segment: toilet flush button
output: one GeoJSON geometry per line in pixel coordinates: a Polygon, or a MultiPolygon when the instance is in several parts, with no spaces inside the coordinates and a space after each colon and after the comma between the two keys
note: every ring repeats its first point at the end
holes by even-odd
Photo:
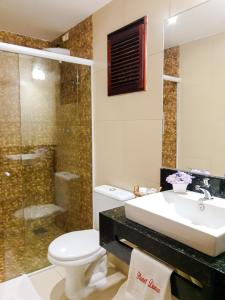
{"type": "Polygon", "coordinates": [[[109,191],[116,191],[118,189],[114,188],[109,188],[109,191]]]}

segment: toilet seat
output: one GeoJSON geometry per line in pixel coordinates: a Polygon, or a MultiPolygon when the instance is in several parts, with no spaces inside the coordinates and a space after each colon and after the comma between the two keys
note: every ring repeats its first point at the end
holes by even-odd
{"type": "Polygon", "coordinates": [[[48,254],[49,258],[52,263],[72,265],[78,265],[86,263],[95,259],[105,254],[106,251],[100,246],[99,241],[99,232],[93,229],[89,230],[86,230],[71,232],[63,235],[57,238],[49,245],[48,254]]]}

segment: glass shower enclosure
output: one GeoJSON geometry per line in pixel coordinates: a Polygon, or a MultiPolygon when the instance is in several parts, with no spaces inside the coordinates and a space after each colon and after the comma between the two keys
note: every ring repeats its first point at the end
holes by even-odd
{"type": "Polygon", "coordinates": [[[25,47],[15,46],[21,51],[0,51],[0,214],[0,281],[8,280],[24,273],[28,273],[48,266],[47,253],[48,246],[53,239],[66,232],[90,228],[92,227],[92,141],[91,98],[91,61],[64,56],[60,56],[60,62],[51,52],[46,55],[45,51],[34,50],[36,56],[32,56],[32,49],[26,54],[25,47]]]}

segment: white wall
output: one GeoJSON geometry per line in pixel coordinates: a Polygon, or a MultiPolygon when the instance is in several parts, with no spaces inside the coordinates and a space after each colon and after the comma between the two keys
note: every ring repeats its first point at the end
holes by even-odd
{"type": "Polygon", "coordinates": [[[225,32],[211,37],[186,44],[180,47],[180,75],[182,79],[180,86],[180,110],[179,114],[180,118],[180,131],[179,138],[180,142],[179,157],[179,167],[184,169],[191,168],[208,169],[212,174],[223,176],[225,172],[225,99],[225,89],[224,85],[225,79],[225,32]]]}
{"type": "Polygon", "coordinates": [[[201,4],[205,2],[209,1],[211,0],[171,0],[170,9],[170,15],[172,16],[182,12],[193,7],[201,4]]]}
{"type": "Polygon", "coordinates": [[[95,151],[96,155],[95,159],[96,169],[96,185],[105,183],[112,184],[128,189],[132,189],[134,184],[138,184],[159,187],[159,176],[161,164],[162,140],[161,132],[163,87],[162,86],[163,64],[163,24],[165,19],[171,15],[204,1],[189,0],[113,0],[113,1],[93,15],[93,28],[94,70],[95,125],[95,151]],[[133,93],[111,97],[107,97],[107,34],[145,15],[148,17],[147,78],[147,91],[133,93]]]}

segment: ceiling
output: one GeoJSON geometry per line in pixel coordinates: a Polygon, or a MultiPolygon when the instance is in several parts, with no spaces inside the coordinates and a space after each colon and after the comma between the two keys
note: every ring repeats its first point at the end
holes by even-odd
{"type": "Polygon", "coordinates": [[[200,39],[220,33],[225,32],[225,0],[210,0],[206,2],[185,12],[178,15],[176,23],[170,25],[167,20],[165,23],[165,34],[164,45],[165,49],[175,46],[180,45],[196,40],[200,39]]]}
{"type": "Polygon", "coordinates": [[[0,0],[0,31],[8,31],[24,35],[47,40],[51,41],[71,28],[111,1],[112,0],[0,0]]]}

